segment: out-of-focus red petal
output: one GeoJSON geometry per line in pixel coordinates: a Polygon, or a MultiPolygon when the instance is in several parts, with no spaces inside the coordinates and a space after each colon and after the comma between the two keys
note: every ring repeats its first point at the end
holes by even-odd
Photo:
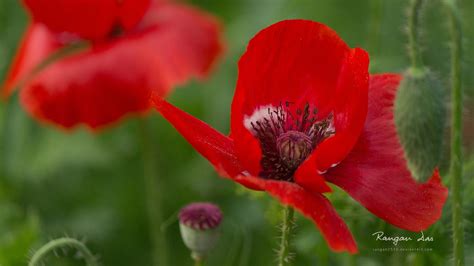
{"type": "Polygon", "coordinates": [[[205,75],[220,52],[220,47],[218,27],[214,20],[194,9],[178,5],[154,5],[147,15],[146,26],[135,32],[110,41],[96,44],[90,50],[64,58],[50,65],[35,77],[22,92],[22,100],[28,111],[38,118],[53,122],[67,128],[83,123],[93,128],[98,128],[116,121],[129,112],[143,112],[150,107],[150,97],[152,93],[157,96],[165,96],[173,87],[184,82],[191,77],[205,75]]]}
{"type": "Polygon", "coordinates": [[[327,242],[332,250],[338,252],[347,251],[351,253],[357,253],[357,246],[353,238],[351,233],[344,222],[327,199],[322,194],[316,193],[311,193],[296,184],[283,181],[267,180],[265,183],[265,190],[286,205],[291,205],[313,221],[322,233],[327,242]]]}
{"type": "Polygon", "coordinates": [[[1,91],[2,97],[8,97],[18,84],[20,82],[41,62],[49,56],[54,51],[61,47],[60,43],[56,41],[56,40],[46,27],[40,24],[30,24],[28,27],[24,35],[11,67],[7,75],[5,82],[2,86],[1,91]]]}
{"type": "Polygon", "coordinates": [[[155,107],[178,131],[199,153],[209,160],[220,174],[226,177],[234,178],[243,171],[237,159],[234,149],[234,145],[232,140],[226,136],[223,135],[203,122],[199,120],[166,102],[165,100],[155,99],[155,107]]]}
{"type": "Polygon", "coordinates": [[[150,0],[124,0],[120,1],[114,0],[76,0],[72,1],[68,0],[23,0],[29,10],[34,20],[46,24],[52,31],[59,32],[68,32],[79,36],[86,39],[96,40],[97,39],[105,39],[114,29],[114,27],[119,26],[126,30],[130,29],[140,21],[150,4],[150,0]]]}
{"type": "Polygon", "coordinates": [[[161,67],[159,75],[163,78],[164,87],[169,89],[159,92],[160,96],[165,96],[169,92],[172,87],[183,83],[191,77],[203,78],[207,76],[216,60],[221,54],[223,50],[223,42],[221,38],[221,31],[219,22],[212,16],[198,9],[189,6],[177,4],[160,4],[154,2],[138,26],[137,31],[149,30],[153,33],[149,45],[153,47],[153,54],[154,60],[159,60],[161,67]]]}
{"type": "Polygon", "coordinates": [[[336,167],[330,169],[325,176],[327,180],[341,187],[370,211],[379,217],[396,226],[407,230],[416,231],[424,230],[439,219],[444,204],[447,197],[448,191],[442,184],[437,170],[433,175],[430,180],[422,184],[417,183],[412,177],[406,165],[402,148],[397,137],[393,116],[393,105],[397,88],[400,80],[400,76],[391,74],[373,75],[370,80],[368,113],[364,129],[356,145],[349,155],[336,167]]]}
{"type": "Polygon", "coordinates": [[[120,4],[118,10],[118,16],[120,20],[120,25],[123,29],[127,30],[131,29],[136,26],[143,17],[147,10],[152,4],[151,2],[159,2],[155,0],[119,0],[120,4]]]}
{"type": "MultiPolygon", "coordinates": [[[[272,25],[258,33],[250,42],[245,53],[239,61],[239,76],[232,106],[231,121],[231,136],[235,141],[237,150],[242,150],[241,154],[246,156],[253,155],[260,147],[249,142],[248,134],[243,133],[248,130],[243,125],[245,116],[250,116],[258,109],[263,106],[270,105],[276,106],[287,101],[294,103],[294,108],[303,106],[308,103],[317,108],[322,119],[327,115],[332,108],[338,80],[343,61],[350,49],[336,33],[325,25],[315,22],[304,20],[286,20],[272,25]]],[[[256,166],[248,167],[254,170],[256,166]]]]}
{"type": "Polygon", "coordinates": [[[39,119],[55,123],[67,128],[71,128],[80,123],[84,123],[94,129],[116,121],[129,112],[142,112],[148,109],[150,105],[149,101],[151,93],[151,88],[163,86],[159,74],[159,67],[149,59],[152,51],[141,38],[128,39],[121,39],[115,42],[98,47],[94,47],[82,53],[66,57],[51,64],[28,82],[21,92],[21,101],[25,108],[34,116],[39,119]]]}

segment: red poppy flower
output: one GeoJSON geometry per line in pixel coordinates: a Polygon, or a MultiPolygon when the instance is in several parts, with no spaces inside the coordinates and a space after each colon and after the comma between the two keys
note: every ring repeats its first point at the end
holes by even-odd
{"type": "Polygon", "coordinates": [[[314,221],[333,250],[355,253],[357,248],[350,231],[323,194],[330,191],[329,182],[341,187],[370,211],[395,226],[412,231],[419,231],[428,227],[438,219],[447,196],[447,189],[442,185],[437,171],[425,184],[418,184],[409,173],[397,135],[393,118],[393,103],[400,76],[395,74],[369,75],[367,70],[369,61],[367,53],[359,48],[351,49],[340,39],[334,31],[319,23],[301,20],[290,20],[275,24],[263,30],[252,39],[239,63],[239,75],[231,112],[231,134],[227,137],[202,122],[160,99],[156,99],[156,108],[200,153],[210,161],[221,174],[251,189],[266,191],[284,204],[292,206],[314,221]]]}
{"type": "MultiPolygon", "coordinates": [[[[222,50],[218,24],[214,18],[192,7],[177,4],[153,2],[136,24],[123,22],[129,20],[128,13],[121,14],[122,23],[108,26],[126,25],[121,28],[121,32],[115,31],[100,41],[95,41],[86,49],[53,62],[38,73],[34,73],[34,69],[54,52],[78,38],[65,33],[58,33],[47,27],[52,23],[48,19],[58,23],[62,15],[54,13],[49,18],[52,9],[62,6],[44,5],[44,10],[37,3],[44,1],[26,1],[32,8],[33,18],[35,13],[48,22],[47,26],[35,20],[28,28],[2,91],[5,96],[10,94],[15,86],[20,83],[22,89],[20,97],[22,105],[36,118],[70,128],[82,122],[94,129],[111,123],[131,112],[142,112],[150,109],[150,95],[166,96],[174,86],[181,84],[191,77],[204,77],[222,50]]],[[[74,16],[66,22],[84,26],[83,30],[94,29],[92,25],[78,23],[79,18],[74,16]]],[[[102,10],[100,6],[105,1],[92,1],[99,6],[90,15],[96,15],[95,11],[102,10]]],[[[59,28],[55,26],[54,30],[64,30],[67,28],[59,28]]],[[[77,29],[81,36],[86,34],[77,29]]],[[[85,1],[89,7],[91,1],[85,1]]],[[[122,1],[124,5],[131,1],[122,1]]],[[[71,26],[70,30],[77,30],[71,26]]]]}
{"type": "Polygon", "coordinates": [[[78,0],[73,1],[67,0],[23,0],[29,11],[33,19],[48,26],[51,30],[59,33],[64,32],[69,32],[77,35],[85,39],[101,39],[107,37],[111,32],[115,26],[119,26],[126,30],[130,30],[139,22],[150,5],[151,0],[78,0]]]}

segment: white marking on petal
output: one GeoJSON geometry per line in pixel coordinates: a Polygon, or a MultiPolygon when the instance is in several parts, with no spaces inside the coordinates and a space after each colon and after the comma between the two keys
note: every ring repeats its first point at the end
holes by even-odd
{"type": "Polygon", "coordinates": [[[257,121],[261,121],[265,118],[269,118],[270,116],[268,112],[268,108],[272,112],[278,109],[272,105],[268,105],[260,106],[249,116],[246,115],[244,118],[244,125],[249,131],[254,132],[253,128],[252,127],[252,123],[256,123],[257,121]]]}

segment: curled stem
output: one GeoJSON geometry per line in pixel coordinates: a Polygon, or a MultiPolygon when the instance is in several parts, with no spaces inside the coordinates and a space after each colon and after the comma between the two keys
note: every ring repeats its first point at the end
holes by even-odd
{"type": "Polygon", "coordinates": [[[143,143],[142,149],[143,153],[145,193],[148,216],[149,230],[152,243],[152,258],[154,266],[158,266],[167,265],[167,258],[165,233],[160,229],[163,222],[162,211],[162,199],[161,186],[158,172],[157,163],[158,162],[157,145],[153,135],[151,122],[145,118],[142,118],[140,122],[141,131],[141,135],[143,143]]]}
{"type": "Polygon", "coordinates": [[[462,134],[463,122],[462,118],[463,102],[461,68],[462,46],[462,35],[460,15],[455,0],[444,0],[445,6],[449,15],[451,40],[451,99],[452,103],[451,122],[451,137],[450,170],[452,211],[453,239],[454,265],[459,266],[464,265],[464,232],[462,208],[462,180],[463,164],[462,141],[462,134]]]}
{"type": "Polygon", "coordinates": [[[424,0],[411,0],[409,5],[408,22],[408,33],[409,47],[408,45],[409,52],[409,56],[411,63],[412,67],[416,69],[423,67],[422,57],[421,55],[419,41],[420,23],[423,4],[424,0]]]}
{"type": "Polygon", "coordinates": [[[292,232],[295,224],[294,221],[294,209],[289,206],[285,206],[283,210],[283,218],[281,230],[281,240],[278,252],[278,266],[285,266],[290,264],[290,260],[291,258],[290,254],[291,240],[292,232]]]}
{"type": "Polygon", "coordinates": [[[76,249],[81,252],[86,262],[86,265],[91,266],[98,266],[98,263],[96,259],[89,249],[87,248],[85,244],[75,239],[67,237],[63,237],[65,238],[60,238],[53,240],[44,245],[39,249],[35,252],[28,265],[29,266],[35,266],[39,265],[46,255],[52,251],[58,248],[65,247],[72,247],[76,249]]]}

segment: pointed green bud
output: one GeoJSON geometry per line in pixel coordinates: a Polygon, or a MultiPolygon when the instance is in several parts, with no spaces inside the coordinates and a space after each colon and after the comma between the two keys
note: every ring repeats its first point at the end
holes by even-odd
{"type": "Polygon", "coordinates": [[[218,241],[220,233],[219,232],[219,228],[222,218],[222,213],[218,206],[211,203],[193,203],[182,208],[179,214],[180,230],[183,241],[187,247],[191,250],[193,259],[199,261],[206,257],[218,241]]]}
{"type": "Polygon", "coordinates": [[[427,69],[410,68],[405,72],[397,93],[395,104],[395,120],[400,140],[405,152],[405,156],[410,170],[417,180],[423,181],[432,175],[434,169],[438,164],[441,156],[445,123],[445,92],[442,84],[435,76],[432,72],[427,69]]]}

